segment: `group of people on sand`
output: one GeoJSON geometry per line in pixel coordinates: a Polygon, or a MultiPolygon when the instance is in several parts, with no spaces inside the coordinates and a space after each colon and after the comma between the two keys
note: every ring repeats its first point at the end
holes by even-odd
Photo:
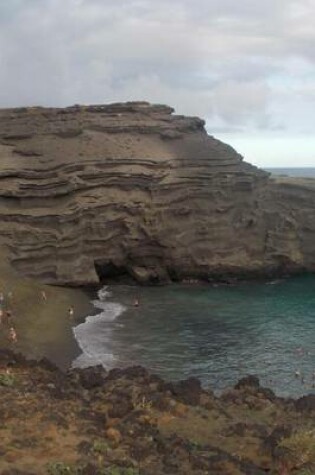
{"type": "Polygon", "coordinates": [[[17,335],[16,330],[14,326],[14,317],[12,309],[12,303],[13,295],[10,291],[6,296],[0,291],[0,326],[8,329],[8,337],[9,341],[13,344],[17,344],[17,335]]]}
{"type": "MultiPolygon", "coordinates": [[[[15,316],[12,308],[13,306],[13,293],[11,292],[7,293],[6,295],[2,292],[0,292],[0,329],[3,329],[7,334],[8,340],[13,344],[17,344],[18,340],[16,329],[14,324],[15,322],[15,316]]],[[[43,303],[46,303],[48,299],[45,290],[40,291],[40,297],[43,303]]],[[[74,316],[74,306],[71,305],[68,309],[68,315],[71,320],[74,316]]]]}
{"type": "MultiPolygon", "coordinates": [[[[74,316],[74,307],[72,304],[68,309],[68,314],[70,319],[72,319],[74,316]]],[[[46,303],[48,299],[47,296],[46,292],[43,289],[41,292],[41,298],[44,303],[46,303]]]]}

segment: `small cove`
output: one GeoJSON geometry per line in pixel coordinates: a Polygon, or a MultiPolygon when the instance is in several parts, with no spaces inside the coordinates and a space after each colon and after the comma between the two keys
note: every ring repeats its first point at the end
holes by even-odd
{"type": "Polygon", "coordinates": [[[234,384],[240,378],[248,374],[255,374],[259,376],[263,384],[273,389],[280,395],[296,397],[306,394],[315,393],[315,276],[308,275],[288,279],[265,282],[240,283],[234,286],[184,285],[175,285],[160,287],[113,286],[101,293],[94,303],[101,311],[73,329],[83,353],[74,361],[74,366],[84,366],[101,363],[108,368],[138,364],[143,365],[167,379],[180,379],[192,376],[200,378],[203,384],[219,391],[234,384]],[[136,308],[132,305],[135,298],[139,299],[140,306],[136,308]]]}

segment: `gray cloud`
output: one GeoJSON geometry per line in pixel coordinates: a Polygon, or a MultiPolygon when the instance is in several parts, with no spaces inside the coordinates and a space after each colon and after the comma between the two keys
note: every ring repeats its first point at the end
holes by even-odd
{"type": "MultiPolygon", "coordinates": [[[[310,86],[315,77],[315,29],[312,23],[315,12],[315,3],[309,0],[245,0],[238,2],[230,0],[124,0],[0,0],[0,106],[32,105],[36,104],[61,106],[76,103],[108,102],[122,100],[143,99],[173,105],[179,113],[198,115],[207,118],[209,126],[226,128],[230,130],[293,128],[297,122],[303,129],[303,107],[299,108],[297,116],[293,120],[287,121],[287,104],[297,102],[302,93],[304,102],[314,97],[314,88],[310,86]],[[306,75],[309,81],[309,87],[303,91],[306,75]],[[290,70],[290,64],[300,65],[290,70]]],[[[308,108],[307,121],[309,125],[310,113],[308,108]]]]}

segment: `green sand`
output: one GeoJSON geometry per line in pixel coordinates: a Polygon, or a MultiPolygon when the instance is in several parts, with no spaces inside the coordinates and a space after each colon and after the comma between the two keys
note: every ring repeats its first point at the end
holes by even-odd
{"type": "Polygon", "coordinates": [[[0,267],[0,291],[4,296],[4,309],[10,309],[13,314],[13,325],[16,330],[18,340],[16,344],[10,342],[8,336],[9,325],[5,324],[0,325],[0,348],[11,348],[21,352],[29,357],[38,359],[44,357],[50,358],[61,368],[68,368],[72,361],[80,352],[72,333],[72,326],[78,323],[86,315],[96,310],[92,307],[88,293],[80,289],[59,287],[43,285],[31,279],[18,275],[3,258],[0,267]],[[70,319],[68,312],[70,306],[74,306],[74,318],[70,319]],[[46,293],[47,301],[43,301],[42,290],[46,293]],[[12,298],[8,297],[8,293],[12,293],[12,298]]]}

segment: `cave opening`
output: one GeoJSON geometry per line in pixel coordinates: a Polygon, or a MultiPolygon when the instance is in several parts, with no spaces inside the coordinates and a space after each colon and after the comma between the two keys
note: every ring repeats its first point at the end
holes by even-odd
{"type": "Polygon", "coordinates": [[[129,283],[134,281],[130,274],[128,270],[125,266],[118,266],[111,261],[98,261],[100,262],[95,261],[94,263],[96,272],[98,276],[99,280],[101,284],[106,283],[129,283]]]}

